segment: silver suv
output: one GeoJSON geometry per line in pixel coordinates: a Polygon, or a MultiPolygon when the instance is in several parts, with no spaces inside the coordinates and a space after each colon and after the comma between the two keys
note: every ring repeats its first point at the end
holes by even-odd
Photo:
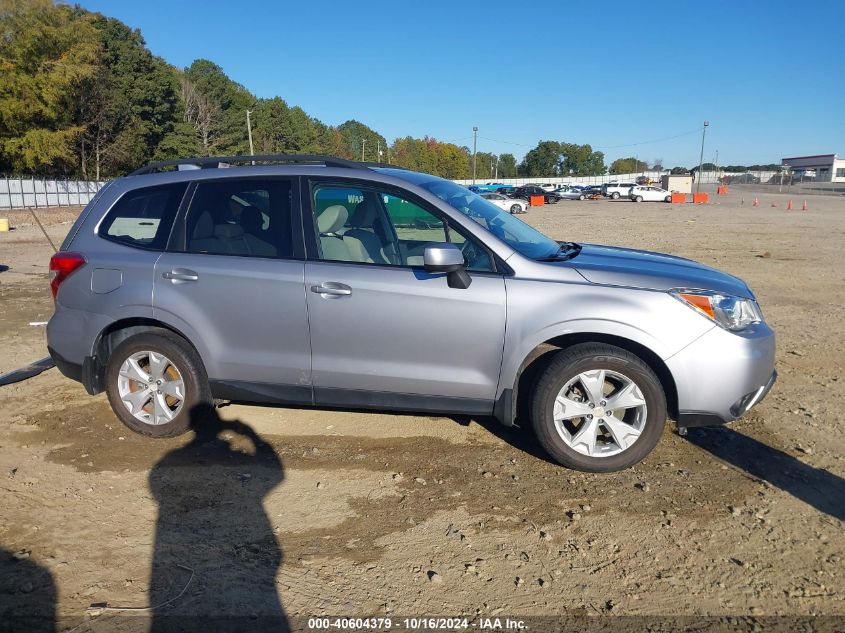
{"type": "Polygon", "coordinates": [[[82,382],[91,395],[105,390],[115,414],[134,431],[159,438],[187,432],[203,404],[232,402],[493,416],[505,425],[530,424],[548,454],[565,466],[586,471],[615,471],[644,459],[659,440],[668,415],[681,427],[718,424],[738,418],[765,396],[775,380],[775,341],[748,286],[740,279],[683,258],[636,250],[554,241],[460,185],[431,175],[326,157],[271,156],[194,159],[153,164],[104,187],[80,215],[51,264],[55,312],[48,325],[49,352],[64,375],[82,382]]]}

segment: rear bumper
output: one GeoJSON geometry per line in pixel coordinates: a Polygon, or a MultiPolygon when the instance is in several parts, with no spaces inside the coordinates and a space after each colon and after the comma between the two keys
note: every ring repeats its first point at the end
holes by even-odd
{"type": "Polygon", "coordinates": [[[85,357],[82,364],[74,363],[64,358],[52,348],[48,346],[48,351],[56,366],[63,375],[82,384],[90,395],[95,395],[103,391],[102,369],[95,357],[89,356],[85,357]]]}

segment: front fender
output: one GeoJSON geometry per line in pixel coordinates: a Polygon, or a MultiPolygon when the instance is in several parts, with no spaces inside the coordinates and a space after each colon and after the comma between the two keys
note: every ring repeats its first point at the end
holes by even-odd
{"type": "Polygon", "coordinates": [[[664,361],[712,328],[713,324],[664,292],[589,284],[560,283],[544,281],[509,279],[507,283],[508,318],[502,367],[496,398],[502,398],[506,390],[514,390],[523,363],[537,347],[560,337],[572,334],[610,336],[631,341],[646,348],[664,361]]]}

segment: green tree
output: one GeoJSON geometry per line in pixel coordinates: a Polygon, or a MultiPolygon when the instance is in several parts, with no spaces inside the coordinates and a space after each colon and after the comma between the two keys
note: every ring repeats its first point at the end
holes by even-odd
{"type": "Polygon", "coordinates": [[[678,166],[674,166],[676,167],[671,168],[670,173],[673,175],[681,175],[690,173],[688,169],[684,167],[678,166]]]}
{"type": "Polygon", "coordinates": [[[559,175],[565,176],[569,175],[580,176],[593,176],[606,174],[607,169],[604,160],[604,154],[599,151],[594,151],[589,144],[581,145],[566,143],[560,143],[560,149],[562,160],[559,169],[559,175]]]}
{"type": "Polygon", "coordinates": [[[499,161],[498,172],[500,178],[513,178],[518,176],[517,168],[517,164],[514,154],[507,153],[499,155],[499,161]]]}
{"type": "Polygon", "coordinates": [[[77,171],[77,159],[73,146],[86,128],[76,119],[83,81],[95,75],[99,39],[90,14],[74,7],[55,5],[49,0],[0,0],[0,170],[9,171],[59,174],[77,171]]]}
{"type": "Polygon", "coordinates": [[[537,146],[529,151],[524,158],[520,167],[521,173],[527,177],[544,176],[555,176],[559,174],[562,157],[561,144],[555,141],[540,141],[537,146]]]}
{"type": "Polygon", "coordinates": [[[354,120],[348,120],[336,128],[344,140],[344,155],[349,158],[362,159],[362,151],[364,160],[370,162],[386,162],[387,143],[385,138],[361,122],[354,120]],[[377,153],[381,151],[381,156],[377,153]]]}
{"type": "Polygon", "coordinates": [[[79,106],[81,121],[86,127],[85,132],[80,136],[78,149],[83,177],[100,178],[102,174],[113,176],[133,169],[149,161],[155,154],[158,146],[174,128],[179,109],[175,69],[150,53],[138,31],[129,28],[117,20],[94,13],[93,23],[98,32],[100,43],[97,73],[84,81],[79,106]]]}
{"type": "Polygon", "coordinates": [[[634,157],[615,159],[611,164],[609,171],[610,174],[630,174],[642,172],[648,169],[648,165],[644,161],[640,161],[634,157]]]}

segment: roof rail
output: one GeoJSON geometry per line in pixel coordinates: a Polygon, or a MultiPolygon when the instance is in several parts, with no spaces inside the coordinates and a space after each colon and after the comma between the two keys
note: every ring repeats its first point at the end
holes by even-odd
{"type": "Polygon", "coordinates": [[[153,173],[168,167],[178,167],[183,165],[201,169],[218,168],[222,165],[228,166],[234,163],[289,163],[322,164],[328,167],[339,167],[356,169],[367,168],[364,164],[358,162],[331,156],[311,154],[271,154],[269,155],[253,155],[196,157],[190,158],[161,161],[149,164],[130,173],[130,176],[153,173]]]}

